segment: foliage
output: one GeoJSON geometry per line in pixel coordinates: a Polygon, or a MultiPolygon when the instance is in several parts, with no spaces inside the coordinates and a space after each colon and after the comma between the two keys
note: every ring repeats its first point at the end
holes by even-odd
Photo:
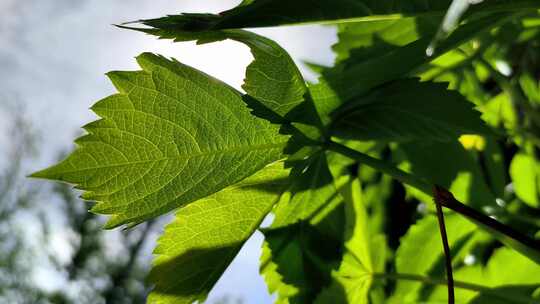
{"type": "Polygon", "coordinates": [[[446,300],[444,259],[449,259],[456,274],[457,303],[538,303],[540,282],[540,243],[534,238],[539,229],[540,83],[540,14],[538,1],[486,1],[468,8],[454,1],[446,19],[445,14],[452,1],[413,1],[325,0],[309,1],[245,0],[237,7],[220,14],[181,14],[137,22],[142,26],[119,26],[176,41],[196,40],[199,44],[231,39],[249,46],[255,60],[247,67],[243,93],[193,68],[148,52],[136,58],[142,71],[108,73],[119,92],[98,102],[92,109],[101,118],[83,127],[88,133],[75,141],[79,147],[61,163],[31,176],[69,182],[84,191],[83,198],[98,201],[91,212],[111,215],[106,229],[124,225],[131,227],[177,209],[176,217],[160,238],[150,279],[154,286],[147,303],[189,303],[203,300],[247,239],[270,211],[275,215],[272,226],[261,230],[266,235],[260,270],[279,303],[414,303],[446,300]],[[286,50],[269,39],[242,29],[308,23],[337,24],[339,41],[333,48],[337,56],[334,67],[318,67],[319,82],[308,85],[286,50]],[[444,213],[451,254],[443,257],[432,199],[435,184],[450,190],[436,196],[437,202],[451,210],[444,213]]]}
{"type": "Polygon", "coordinates": [[[37,132],[28,121],[23,110],[17,107],[12,109],[8,101],[8,108],[0,107],[0,114],[6,114],[7,133],[12,144],[3,151],[7,152],[0,159],[3,165],[0,172],[0,239],[2,243],[0,250],[0,303],[126,303],[145,303],[147,288],[143,280],[149,266],[142,262],[151,230],[155,226],[153,222],[135,229],[121,233],[115,233],[116,237],[102,230],[103,220],[94,214],[88,212],[88,206],[80,202],[68,185],[56,184],[52,189],[41,187],[33,181],[25,179],[23,174],[34,162],[38,154],[37,132]],[[109,236],[118,241],[114,244],[108,244],[109,236]],[[60,281],[61,288],[53,286],[60,281]],[[115,255],[110,249],[118,251],[115,255]]]}

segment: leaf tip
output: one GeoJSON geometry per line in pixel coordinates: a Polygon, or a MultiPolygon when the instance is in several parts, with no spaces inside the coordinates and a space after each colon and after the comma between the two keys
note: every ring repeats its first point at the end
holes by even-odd
{"type": "Polygon", "coordinates": [[[54,173],[53,175],[53,170],[54,166],[45,169],[34,172],[26,176],[27,178],[44,179],[51,180],[58,179],[58,175],[57,177],[54,173]]]}

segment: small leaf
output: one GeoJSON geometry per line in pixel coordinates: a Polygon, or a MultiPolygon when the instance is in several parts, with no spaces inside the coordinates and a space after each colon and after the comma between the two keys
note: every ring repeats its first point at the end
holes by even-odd
{"type": "Polygon", "coordinates": [[[136,59],[144,70],[133,72],[112,72],[107,74],[120,92],[98,102],[92,108],[102,119],[84,126],[88,133],[77,140],[78,147],[66,160],[48,169],[35,173],[33,177],[47,178],[76,184],[79,189],[85,190],[83,198],[98,201],[92,211],[97,213],[113,215],[107,224],[108,228],[126,224],[136,224],[212,194],[253,174],[268,164],[281,158],[288,137],[279,134],[278,127],[251,115],[238,92],[221,82],[195,69],[146,52],[136,59]]]}
{"type": "Polygon", "coordinates": [[[426,82],[420,82],[415,79],[404,79],[384,86],[367,95],[345,105],[335,114],[331,132],[341,137],[363,140],[407,141],[418,140],[450,141],[457,138],[463,134],[487,134],[491,133],[480,118],[480,113],[475,110],[473,105],[457,92],[447,90],[445,84],[426,82]]]}
{"type": "Polygon", "coordinates": [[[535,80],[531,74],[527,73],[522,73],[519,79],[519,82],[522,89],[531,104],[540,104],[540,83],[536,80],[535,80]]]}
{"type": "Polygon", "coordinates": [[[514,190],[517,196],[525,203],[532,207],[536,208],[540,207],[540,202],[538,198],[538,164],[533,156],[522,153],[519,153],[514,156],[510,165],[510,174],[514,190]]]}
{"type": "Polygon", "coordinates": [[[211,289],[240,250],[245,241],[250,237],[280,197],[287,184],[288,170],[283,170],[283,163],[277,163],[264,169],[235,185],[227,188],[206,198],[199,200],[181,208],[176,214],[175,220],[166,227],[154,251],[156,255],[149,279],[155,286],[148,299],[148,303],[165,304],[178,304],[204,300],[211,289]]]}

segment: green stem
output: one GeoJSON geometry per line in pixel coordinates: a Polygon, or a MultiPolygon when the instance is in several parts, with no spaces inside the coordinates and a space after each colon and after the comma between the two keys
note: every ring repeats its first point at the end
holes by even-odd
{"type": "MultiPolygon", "coordinates": [[[[447,196],[440,202],[443,206],[452,210],[468,218],[487,231],[503,243],[507,245],[540,264],[540,242],[531,238],[496,220],[460,202],[454,198],[450,192],[446,192],[447,196]]],[[[365,154],[335,142],[331,141],[326,144],[326,148],[331,151],[338,153],[360,162],[394,178],[431,196],[436,188],[432,183],[427,182],[388,163],[365,154]]]]}
{"type": "MultiPolygon", "coordinates": [[[[487,295],[503,300],[513,302],[519,301],[519,303],[532,303],[530,297],[512,294],[506,294],[495,289],[481,285],[460,281],[454,281],[454,285],[455,287],[481,293],[487,295]]],[[[445,279],[439,278],[434,278],[415,274],[395,273],[372,273],[373,279],[386,280],[394,280],[396,281],[401,280],[421,282],[421,283],[431,285],[438,285],[445,286],[447,283],[445,279]]]]}
{"type": "Polygon", "coordinates": [[[441,237],[443,245],[446,266],[448,291],[448,304],[454,304],[455,302],[454,287],[454,283],[452,267],[452,261],[450,249],[446,229],[442,207],[442,205],[439,201],[435,199],[437,215],[441,237]]]}
{"type": "Polygon", "coordinates": [[[427,182],[388,163],[365,154],[338,143],[331,141],[327,144],[327,149],[338,153],[360,162],[385,174],[389,175],[395,179],[405,184],[407,184],[431,196],[433,192],[434,185],[427,182]]]}
{"type": "MultiPolygon", "coordinates": [[[[438,285],[447,286],[447,280],[442,278],[435,278],[413,274],[397,273],[373,273],[373,278],[382,280],[386,279],[391,280],[398,280],[415,281],[430,285],[438,285]]],[[[466,282],[460,281],[454,281],[454,286],[461,289],[465,289],[478,292],[484,292],[491,289],[484,286],[466,282]]]]}

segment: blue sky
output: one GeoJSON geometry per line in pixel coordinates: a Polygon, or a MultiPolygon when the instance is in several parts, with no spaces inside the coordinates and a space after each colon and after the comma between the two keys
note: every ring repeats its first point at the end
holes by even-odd
{"type": "MultiPolygon", "coordinates": [[[[0,103],[6,102],[22,104],[35,129],[39,131],[40,140],[38,145],[41,156],[36,162],[35,170],[51,164],[59,151],[70,149],[75,136],[81,132],[79,127],[96,118],[88,109],[94,102],[112,93],[114,89],[103,74],[108,71],[137,69],[134,57],[145,50],[172,57],[212,75],[238,88],[242,82],[245,67],[252,58],[247,47],[228,41],[198,47],[192,43],[173,43],[137,33],[115,28],[110,24],[183,12],[218,12],[234,6],[241,1],[159,0],[146,1],[142,0],[56,0],[52,1],[34,0],[0,0],[0,103]]],[[[262,236],[257,233],[245,246],[210,296],[210,301],[226,294],[243,297],[247,303],[271,303],[271,298],[258,274],[258,261],[262,236]]],[[[310,26],[271,29],[260,29],[256,31],[278,41],[298,61],[307,60],[330,65],[334,58],[329,47],[335,40],[335,31],[332,27],[310,26]]],[[[55,230],[53,249],[65,253],[69,235],[63,232],[62,221],[57,221],[55,230]]],[[[60,276],[56,282],[43,286],[50,289],[61,288],[62,281],[60,276]]],[[[9,140],[0,134],[0,153],[9,140]]],[[[41,270],[35,277],[51,275],[45,270],[41,270]]],[[[311,81],[315,77],[300,66],[311,81]]],[[[0,133],[3,128],[0,110],[0,133]]]]}

